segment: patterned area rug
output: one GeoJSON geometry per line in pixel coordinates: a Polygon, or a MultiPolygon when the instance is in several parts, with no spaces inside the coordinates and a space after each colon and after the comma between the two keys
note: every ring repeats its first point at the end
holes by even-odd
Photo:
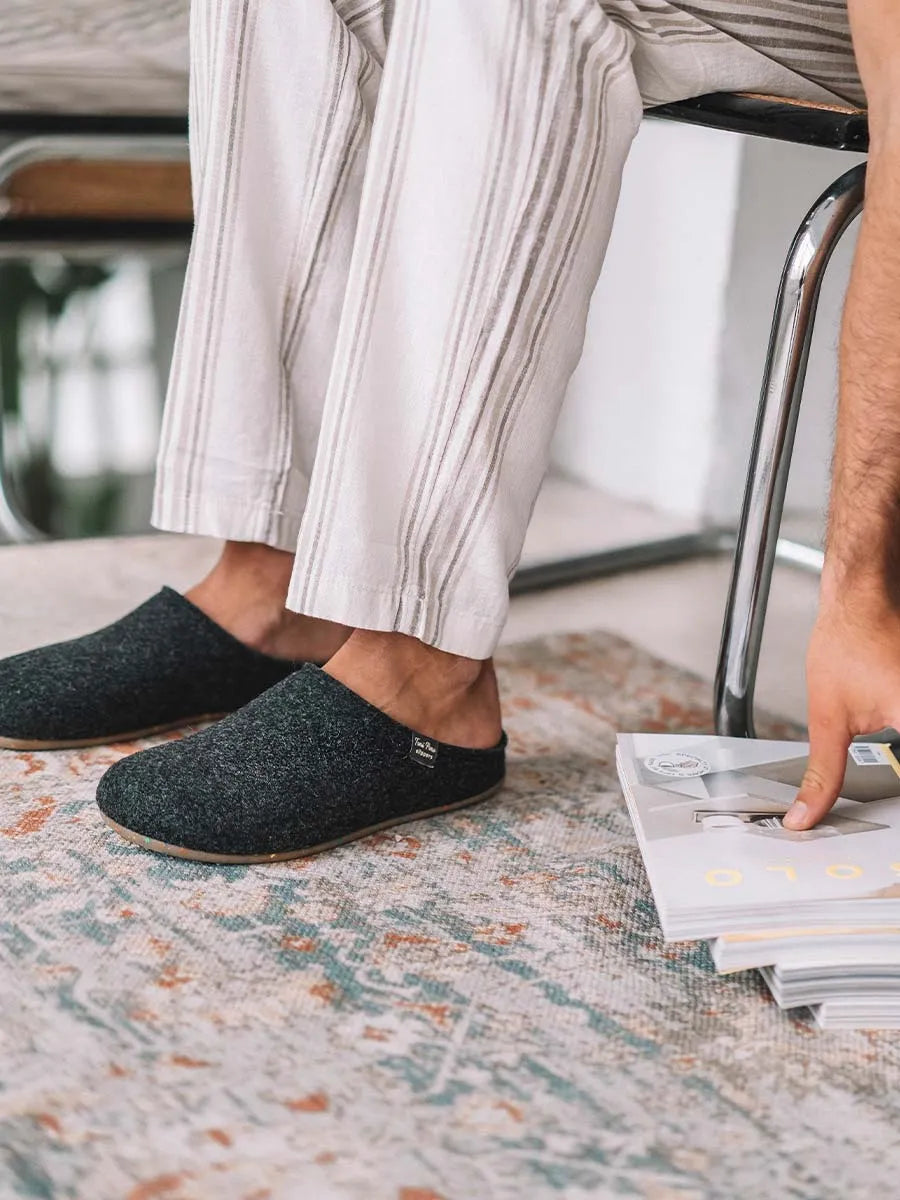
{"type": "Polygon", "coordinates": [[[496,1200],[630,1196],[659,1200],[788,1196],[813,1200],[896,1195],[899,1049],[893,1034],[817,1034],[806,1020],[778,1013],[755,975],[717,980],[703,947],[664,945],[612,764],[614,729],[708,730],[708,686],[617,639],[601,634],[544,639],[504,650],[502,673],[512,750],[509,785],[499,797],[473,810],[381,835],[312,860],[271,867],[221,869],[155,857],[120,841],[99,822],[91,800],[103,768],[133,747],[38,755],[0,754],[2,889],[0,1196],[84,1200],[496,1200]]]}

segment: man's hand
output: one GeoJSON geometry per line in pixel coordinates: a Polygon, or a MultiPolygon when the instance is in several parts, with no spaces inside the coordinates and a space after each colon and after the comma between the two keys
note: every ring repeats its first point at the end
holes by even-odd
{"type": "Polygon", "coordinates": [[[848,746],[853,736],[900,725],[900,4],[895,0],[847,0],[854,47],[868,102],[870,145],[865,207],[845,308],[841,335],[839,400],[829,522],[820,613],[810,645],[807,670],[809,698],[810,760],[806,778],[784,822],[789,829],[808,829],[830,809],[842,786],[848,746]]]}
{"type": "Polygon", "coordinates": [[[900,616],[892,606],[857,596],[848,596],[842,601],[823,604],[810,643],[807,660],[810,752],[809,762],[799,794],[783,820],[787,829],[807,830],[825,815],[837,799],[843,782],[849,744],[854,736],[891,727],[900,729],[900,616]]]}

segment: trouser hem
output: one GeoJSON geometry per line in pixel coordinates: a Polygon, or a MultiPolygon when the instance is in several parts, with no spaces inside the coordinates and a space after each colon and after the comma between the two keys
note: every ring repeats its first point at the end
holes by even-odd
{"type": "Polygon", "coordinates": [[[273,480],[271,474],[247,468],[237,463],[224,464],[225,471],[234,478],[230,484],[223,480],[223,465],[218,459],[214,465],[215,487],[205,481],[199,486],[189,486],[189,478],[204,480],[202,461],[189,473],[189,458],[179,458],[172,462],[158,463],[151,524],[159,530],[267,545],[293,554],[296,550],[302,512],[306,497],[307,480],[295,473],[287,484],[285,509],[277,510],[270,499],[260,499],[273,493],[273,480]]]}
{"type": "Polygon", "coordinates": [[[380,586],[351,577],[329,573],[327,583],[317,585],[312,596],[301,602],[304,577],[308,564],[297,564],[285,606],[289,609],[358,629],[401,633],[418,639],[446,652],[478,660],[490,658],[496,649],[505,624],[505,618],[491,618],[462,602],[445,601],[439,637],[429,634],[435,624],[433,608],[411,589],[405,592],[396,586],[380,586]],[[410,619],[397,620],[398,611],[414,613],[410,619]]]}

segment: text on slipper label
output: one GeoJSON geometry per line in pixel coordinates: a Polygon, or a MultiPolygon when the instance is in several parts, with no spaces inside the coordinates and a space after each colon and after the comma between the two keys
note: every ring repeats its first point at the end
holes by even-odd
{"type": "Polygon", "coordinates": [[[413,733],[410,754],[410,759],[431,768],[435,767],[438,751],[437,743],[413,733]]]}

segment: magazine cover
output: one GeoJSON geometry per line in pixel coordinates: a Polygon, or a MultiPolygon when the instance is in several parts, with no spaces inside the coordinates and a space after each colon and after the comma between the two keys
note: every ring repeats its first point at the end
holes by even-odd
{"type": "Polygon", "coordinates": [[[842,795],[831,813],[814,830],[798,833],[785,829],[780,820],[796,795],[807,761],[806,743],[674,735],[620,734],[616,761],[665,935],[671,938],[711,937],[748,929],[804,925],[900,923],[900,767],[889,745],[873,742],[852,745],[842,795]]]}

